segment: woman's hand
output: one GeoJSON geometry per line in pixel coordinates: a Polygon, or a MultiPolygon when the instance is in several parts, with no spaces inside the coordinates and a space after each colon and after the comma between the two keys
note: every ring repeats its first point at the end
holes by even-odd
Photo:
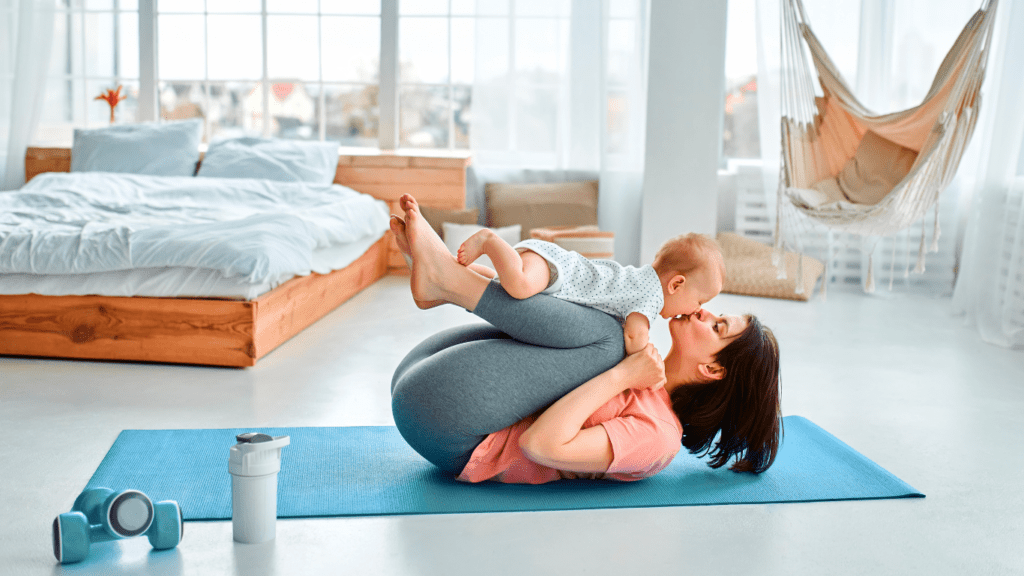
{"type": "Polygon", "coordinates": [[[610,370],[599,375],[573,390],[544,411],[532,425],[520,436],[519,443],[525,455],[534,462],[560,470],[579,472],[605,472],[613,461],[614,455],[611,442],[604,427],[599,425],[583,429],[584,422],[610,399],[629,389],[657,389],[666,385],[666,380],[663,360],[655,347],[649,342],[642,350],[628,356],[610,370]]]}
{"type": "Polygon", "coordinates": [[[651,388],[655,390],[663,387],[667,382],[663,360],[658,350],[649,342],[643,349],[626,357],[618,366],[624,371],[624,389],[633,389],[638,390],[651,388]]]}

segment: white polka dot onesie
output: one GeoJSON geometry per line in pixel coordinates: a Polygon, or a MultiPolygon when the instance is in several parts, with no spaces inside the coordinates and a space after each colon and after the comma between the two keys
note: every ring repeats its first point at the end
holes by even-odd
{"type": "Polygon", "coordinates": [[[651,324],[659,317],[664,304],[664,296],[658,275],[650,265],[640,267],[624,266],[612,260],[591,260],[573,251],[566,250],[552,243],[530,238],[515,245],[517,251],[530,250],[542,256],[556,272],[557,276],[543,292],[557,298],[594,308],[615,316],[622,322],[632,311],[645,315],[651,324]]]}

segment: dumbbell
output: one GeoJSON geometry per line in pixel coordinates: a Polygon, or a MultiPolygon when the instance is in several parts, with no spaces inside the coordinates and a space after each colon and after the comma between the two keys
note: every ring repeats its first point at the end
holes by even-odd
{"type": "Polygon", "coordinates": [[[154,503],[142,492],[135,490],[116,492],[104,486],[83,491],[76,500],[70,512],[58,515],[53,522],[53,548],[56,559],[63,564],[78,562],[87,557],[91,544],[138,536],[145,534],[155,550],[173,549],[183,538],[183,514],[177,502],[170,500],[154,503]]]}

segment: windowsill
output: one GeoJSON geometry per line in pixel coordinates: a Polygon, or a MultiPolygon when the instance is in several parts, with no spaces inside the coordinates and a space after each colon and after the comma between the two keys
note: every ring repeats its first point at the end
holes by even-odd
{"type": "Polygon", "coordinates": [[[407,157],[454,158],[459,158],[468,159],[471,155],[471,151],[466,150],[433,149],[421,148],[401,148],[394,150],[382,150],[378,148],[366,147],[351,147],[341,146],[338,153],[343,156],[384,156],[407,157]]]}
{"type": "MultiPolygon", "coordinates": [[[[383,150],[371,147],[361,147],[339,146],[339,155],[344,156],[369,157],[374,156],[388,157],[411,158],[417,157],[424,158],[468,159],[472,156],[469,150],[430,149],[422,148],[400,148],[396,150],[383,150]]],[[[41,148],[71,149],[72,145],[72,140],[63,139],[41,139],[31,142],[28,147],[41,148]]],[[[208,149],[209,143],[199,143],[199,153],[205,153],[208,149]]]]}

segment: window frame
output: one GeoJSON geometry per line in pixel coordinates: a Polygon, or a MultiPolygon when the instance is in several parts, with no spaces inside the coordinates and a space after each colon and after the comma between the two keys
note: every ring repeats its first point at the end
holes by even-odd
{"type": "MultiPolygon", "coordinates": [[[[392,151],[398,149],[400,144],[400,91],[403,86],[419,86],[419,83],[403,83],[400,78],[399,47],[399,0],[381,0],[378,94],[379,120],[377,143],[379,150],[392,151]]],[[[138,0],[139,28],[139,90],[137,116],[138,121],[159,121],[158,83],[160,77],[158,67],[158,49],[157,0],[138,0]]],[[[262,79],[264,118],[268,118],[270,82],[267,73],[266,0],[262,1],[261,13],[264,29],[262,41],[264,53],[264,66],[262,79]]],[[[445,147],[433,150],[456,150],[454,134],[454,109],[449,112],[448,127],[449,137],[445,147]]],[[[452,100],[455,84],[449,74],[448,85],[449,104],[452,100]]],[[[321,113],[319,132],[321,141],[325,136],[324,117],[321,113]]],[[[263,136],[270,136],[270,122],[263,122],[263,136]]],[[[441,16],[449,20],[449,37],[451,33],[451,20],[454,16],[449,5],[448,15],[441,16]]],[[[320,90],[319,100],[322,111],[324,103],[324,90],[320,90]]],[[[451,67],[451,58],[449,53],[449,70],[451,67]]]]}

